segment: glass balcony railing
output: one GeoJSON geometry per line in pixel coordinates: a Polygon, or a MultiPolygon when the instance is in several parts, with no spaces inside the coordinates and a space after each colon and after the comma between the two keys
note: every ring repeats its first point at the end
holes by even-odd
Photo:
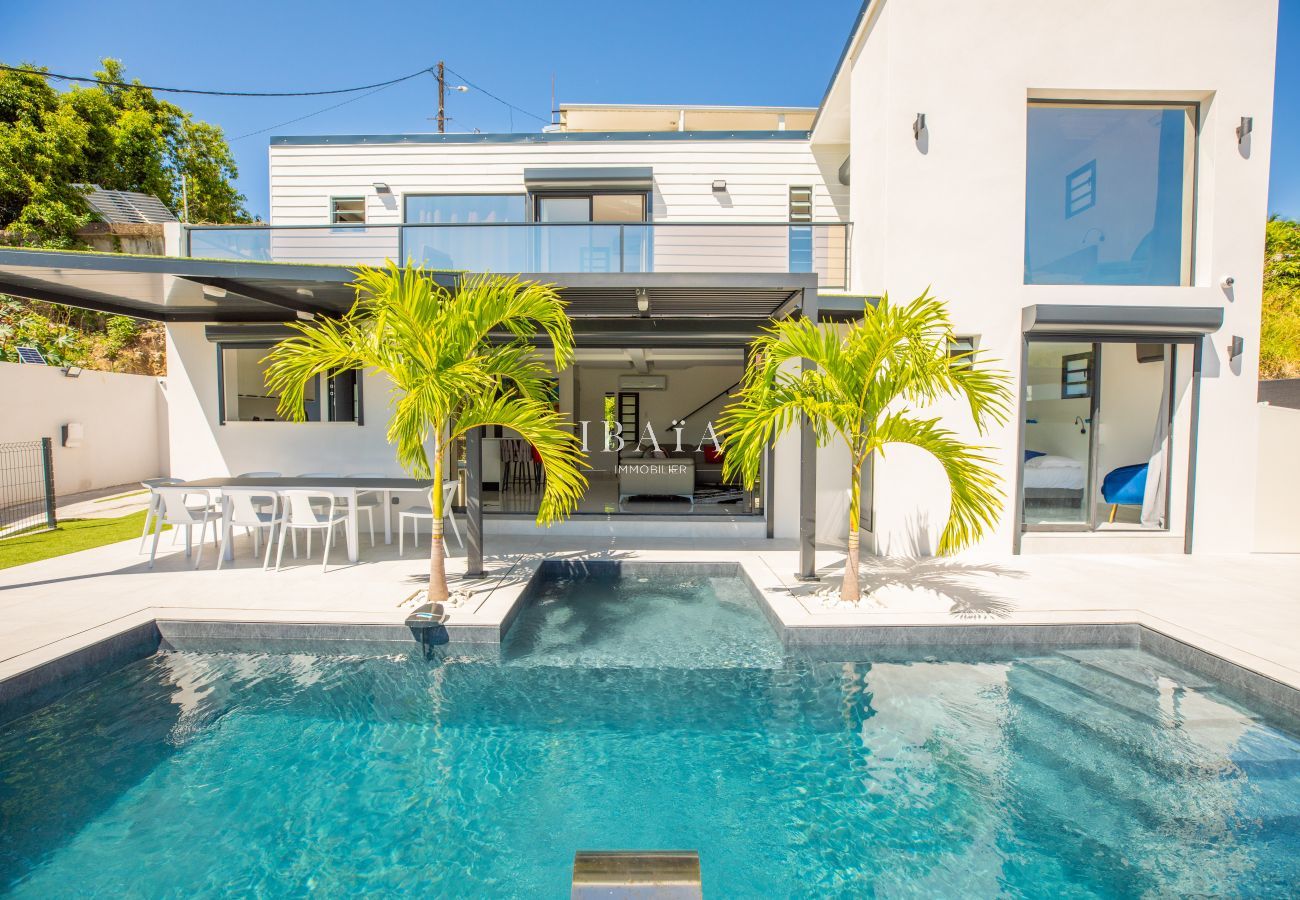
{"type": "Polygon", "coordinates": [[[302,226],[193,226],[187,229],[187,250],[191,257],[231,260],[379,265],[388,260],[413,262],[431,268],[477,272],[542,274],[639,272],[816,273],[822,288],[847,288],[851,226],[847,223],[716,223],[514,223],[302,226]]]}

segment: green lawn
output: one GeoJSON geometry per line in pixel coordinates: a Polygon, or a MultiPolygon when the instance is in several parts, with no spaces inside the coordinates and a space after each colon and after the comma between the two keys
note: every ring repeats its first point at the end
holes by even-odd
{"type": "Polygon", "coordinates": [[[138,539],[143,529],[145,510],[117,518],[78,519],[61,522],[55,530],[39,532],[24,536],[0,539],[0,569],[11,567],[134,538],[138,539]]]}

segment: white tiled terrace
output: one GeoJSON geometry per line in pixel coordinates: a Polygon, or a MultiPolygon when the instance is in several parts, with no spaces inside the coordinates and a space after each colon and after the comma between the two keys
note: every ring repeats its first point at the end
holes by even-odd
{"type": "MultiPolygon", "coordinates": [[[[467,583],[472,597],[449,611],[448,625],[497,625],[540,558],[742,562],[786,627],[1138,623],[1300,690],[1300,556],[1056,555],[911,561],[867,560],[869,597],[853,609],[818,594],[830,592],[843,556],[830,548],[819,551],[818,562],[829,579],[818,586],[795,583],[797,551],[793,544],[771,541],[628,538],[538,532],[534,535],[487,535],[487,578],[467,583]]],[[[427,542],[398,559],[396,545],[371,547],[363,537],[361,562],[349,565],[341,554],[322,575],[319,546],[312,558],[288,562],[281,573],[264,572],[242,538],[234,561],[215,571],[216,554],[209,543],[199,570],[164,536],[157,567],[150,571],[134,540],[0,571],[0,680],[154,619],[172,620],[401,626],[417,602],[411,597],[427,580],[427,542]]],[[[454,589],[466,567],[462,552],[447,561],[454,589]]]]}

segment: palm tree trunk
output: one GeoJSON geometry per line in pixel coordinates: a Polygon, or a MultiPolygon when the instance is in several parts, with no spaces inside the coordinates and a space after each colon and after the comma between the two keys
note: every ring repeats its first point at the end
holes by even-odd
{"type": "Polygon", "coordinates": [[[857,603],[860,599],[859,570],[860,520],[861,485],[860,478],[860,467],[855,457],[851,467],[850,479],[851,483],[850,492],[849,527],[847,555],[841,589],[841,600],[848,602],[857,603]]]}
{"type": "Polygon", "coordinates": [[[431,603],[446,601],[450,595],[446,577],[443,527],[444,523],[443,492],[442,486],[443,452],[441,437],[435,437],[435,450],[432,468],[433,484],[430,497],[432,514],[430,561],[430,574],[427,598],[431,603]]]}

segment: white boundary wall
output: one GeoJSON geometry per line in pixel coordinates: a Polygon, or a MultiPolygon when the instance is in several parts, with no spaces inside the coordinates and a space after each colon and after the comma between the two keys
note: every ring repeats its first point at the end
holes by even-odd
{"type": "Polygon", "coordinates": [[[1254,549],[1258,552],[1300,553],[1300,519],[1296,516],[1300,505],[1300,468],[1296,462],[1296,449],[1300,444],[1300,410],[1261,404],[1259,409],[1258,476],[1256,497],[1254,549]]]}
{"type": "Polygon", "coordinates": [[[45,437],[52,438],[56,493],[60,496],[133,482],[167,473],[167,420],[163,379],[151,376],[83,370],[77,378],[66,377],[60,367],[0,363],[0,442],[32,441],[45,437]],[[61,427],[72,422],[82,425],[83,437],[80,447],[62,447],[61,427]]]}

